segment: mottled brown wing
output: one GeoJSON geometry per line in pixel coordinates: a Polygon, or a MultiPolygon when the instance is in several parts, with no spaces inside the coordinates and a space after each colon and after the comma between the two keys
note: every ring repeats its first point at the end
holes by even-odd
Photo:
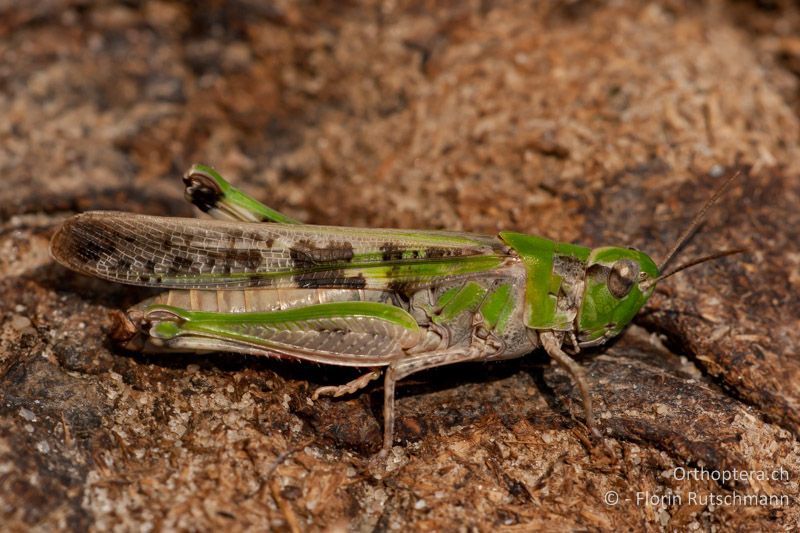
{"type": "Polygon", "coordinates": [[[219,288],[274,287],[391,289],[410,285],[423,286],[466,277],[498,268],[511,257],[508,248],[496,238],[452,232],[373,229],[303,225],[265,224],[148,216],[118,212],[88,212],[68,219],[51,240],[51,253],[58,262],[78,272],[121,283],[168,288],[219,288]]]}

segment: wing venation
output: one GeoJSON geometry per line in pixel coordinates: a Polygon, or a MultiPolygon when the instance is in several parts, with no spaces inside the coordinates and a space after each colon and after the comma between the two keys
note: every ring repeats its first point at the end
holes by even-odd
{"type": "Polygon", "coordinates": [[[111,281],[135,285],[182,289],[191,288],[206,289],[260,287],[349,288],[380,289],[428,285],[499,268],[510,256],[508,248],[494,237],[451,232],[353,228],[322,226],[249,223],[149,216],[117,212],[88,212],[68,219],[53,238],[50,250],[55,259],[71,269],[111,281]]]}

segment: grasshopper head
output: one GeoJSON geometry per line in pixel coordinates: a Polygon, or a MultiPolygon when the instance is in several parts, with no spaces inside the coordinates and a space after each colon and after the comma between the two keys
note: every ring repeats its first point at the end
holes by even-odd
{"type": "Polygon", "coordinates": [[[725,250],[693,260],[662,274],[666,266],[689,240],[700,225],[706,212],[741,173],[737,171],[725,181],[705,204],[674,244],[659,266],[647,255],[633,248],[608,247],[596,248],[589,255],[586,266],[584,295],[579,312],[577,337],[581,346],[595,346],[619,334],[651,296],[658,282],[690,267],[709,261],[745,251],[741,249],[725,250]]]}
{"type": "Polygon", "coordinates": [[[659,276],[659,270],[655,262],[647,255],[635,249],[616,247],[603,247],[592,250],[587,262],[584,293],[578,317],[578,339],[581,346],[591,346],[599,344],[616,335],[627,325],[649,298],[654,289],[654,280],[659,276]]]}

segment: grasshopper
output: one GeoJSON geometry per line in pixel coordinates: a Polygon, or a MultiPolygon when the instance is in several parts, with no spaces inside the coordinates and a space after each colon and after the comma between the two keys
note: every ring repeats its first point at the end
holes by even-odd
{"type": "Polygon", "coordinates": [[[657,283],[684,268],[741,250],[724,251],[687,263],[665,274],[663,269],[697,228],[706,210],[717,200],[736,173],[710,199],[659,266],[644,252],[628,247],[589,248],[510,231],[491,236],[455,232],[357,228],[305,225],[276,211],[234,188],[210,167],[195,165],[184,176],[186,199],[216,220],[155,217],[121,212],[86,212],[66,220],[51,240],[51,254],[59,263],[78,272],[119,283],[170,289],[134,306],[125,313],[116,311],[112,338],[127,349],[141,351],[205,352],[220,351],[287,358],[368,369],[363,375],[344,385],[319,387],[312,396],[353,394],[384,373],[384,454],[393,444],[395,384],[399,380],[425,369],[468,361],[490,361],[521,357],[541,347],[569,372],[580,391],[587,425],[598,437],[585,370],[568,355],[586,347],[599,345],[619,334],[651,296],[657,283]]]}

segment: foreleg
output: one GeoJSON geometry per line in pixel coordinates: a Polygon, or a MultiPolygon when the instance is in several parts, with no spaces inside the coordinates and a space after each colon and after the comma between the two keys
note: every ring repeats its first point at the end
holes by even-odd
{"type": "Polygon", "coordinates": [[[595,436],[600,437],[601,435],[595,424],[591,398],[584,368],[575,361],[561,349],[561,342],[554,332],[547,331],[543,332],[539,332],[539,337],[544,348],[550,356],[569,372],[573,380],[578,387],[582,397],[586,424],[595,436]]]}

